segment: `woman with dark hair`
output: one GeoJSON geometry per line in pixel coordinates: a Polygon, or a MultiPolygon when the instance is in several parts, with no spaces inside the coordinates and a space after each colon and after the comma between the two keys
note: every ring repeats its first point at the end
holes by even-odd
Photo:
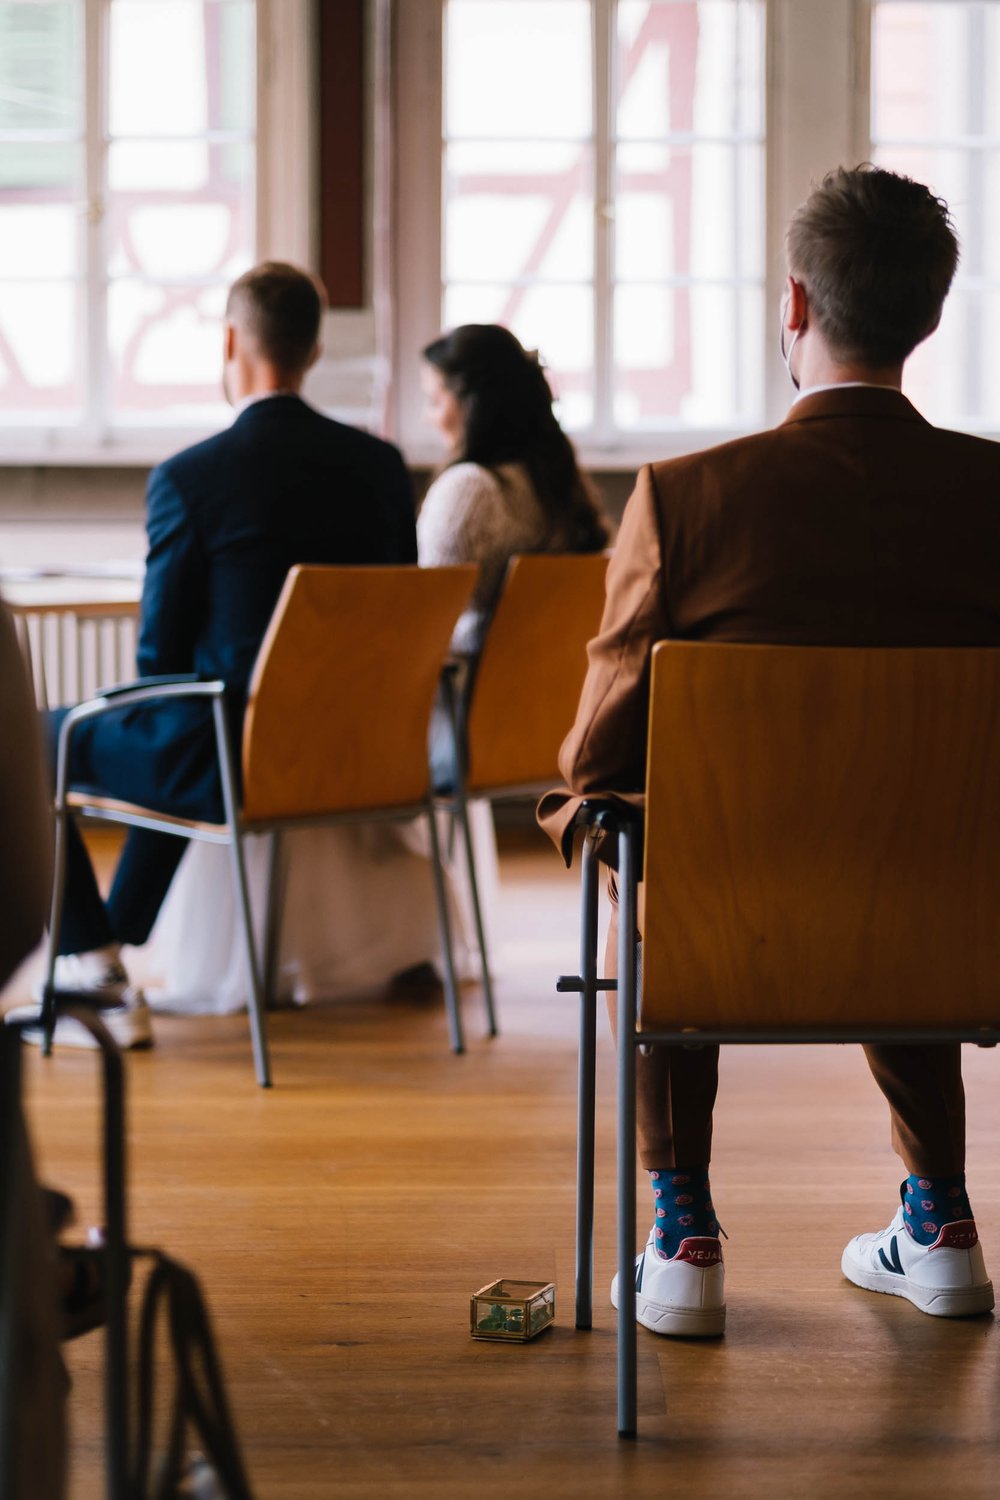
{"type": "Polygon", "coordinates": [[[453,647],[464,654],[478,653],[502,584],[507,562],[514,553],[600,551],[610,535],[590,486],[578,468],[573,448],[554,415],[552,393],[537,355],[526,351],[510,331],[495,324],[468,324],[436,339],[424,350],[422,379],[428,419],[449,447],[448,461],[428,489],[418,520],[418,558],[424,566],[476,561],[481,575],[470,606],[457,625],[453,647]]]}

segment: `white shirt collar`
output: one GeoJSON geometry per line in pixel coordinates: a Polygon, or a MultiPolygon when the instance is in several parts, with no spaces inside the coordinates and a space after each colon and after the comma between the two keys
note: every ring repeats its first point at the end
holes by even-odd
{"type": "Polygon", "coordinates": [[[856,388],[862,388],[888,390],[901,394],[899,387],[872,382],[856,381],[846,381],[815,385],[799,391],[793,399],[793,405],[809,396],[824,392],[856,388]]]}

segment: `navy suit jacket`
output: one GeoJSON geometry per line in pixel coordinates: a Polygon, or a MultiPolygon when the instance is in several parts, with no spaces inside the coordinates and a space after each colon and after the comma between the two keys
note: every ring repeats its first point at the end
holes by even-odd
{"type": "MultiPolygon", "coordinates": [[[[392,445],[325,417],[294,396],[281,395],[255,402],[241,412],[230,428],[174,456],[150,473],[147,492],[148,554],[141,609],[138,661],[140,676],[191,672],[225,681],[237,752],[248,683],[257,652],[289,568],[295,564],[407,564],[416,562],[415,508],[411,482],[399,451],[392,445]]],[[[82,730],[78,765],[88,784],[183,815],[216,818],[221,807],[210,716],[204,704],[163,704],[109,715],[82,730]]]]}

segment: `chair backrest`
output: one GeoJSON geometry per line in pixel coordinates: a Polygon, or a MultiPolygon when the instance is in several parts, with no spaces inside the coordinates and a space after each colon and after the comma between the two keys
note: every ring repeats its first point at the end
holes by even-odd
{"type": "Polygon", "coordinates": [[[557,752],[574,719],[587,665],[586,644],[597,633],[603,609],[606,554],[519,555],[510,561],[501,597],[488,630],[474,683],[467,721],[468,790],[549,784],[558,779],[557,752]]]}
{"type": "Polygon", "coordinates": [[[470,597],[477,570],[470,566],[422,569],[412,566],[335,567],[297,566],[290,571],[260,649],[251,682],[243,739],[244,814],[247,819],[282,818],[412,804],[426,795],[428,786],[427,736],[430,713],[454,625],[470,597]]]}
{"type": "Polygon", "coordinates": [[[646,837],[643,1026],[980,1026],[1000,1023],[1000,649],[829,648],[663,643],[653,653],[646,837]]]}

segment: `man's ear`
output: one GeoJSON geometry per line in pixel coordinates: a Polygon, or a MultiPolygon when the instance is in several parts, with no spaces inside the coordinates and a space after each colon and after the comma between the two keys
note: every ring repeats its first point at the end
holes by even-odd
{"type": "Polygon", "coordinates": [[[788,302],[785,321],[787,328],[794,333],[807,327],[808,317],[808,297],[803,284],[790,275],[787,279],[788,302]]]}
{"type": "Polygon", "coordinates": [[[224,326],[224,359],[229,364],[235,357],[236,348],[237,332],[235,325],[227,321],[224,326]]]}

